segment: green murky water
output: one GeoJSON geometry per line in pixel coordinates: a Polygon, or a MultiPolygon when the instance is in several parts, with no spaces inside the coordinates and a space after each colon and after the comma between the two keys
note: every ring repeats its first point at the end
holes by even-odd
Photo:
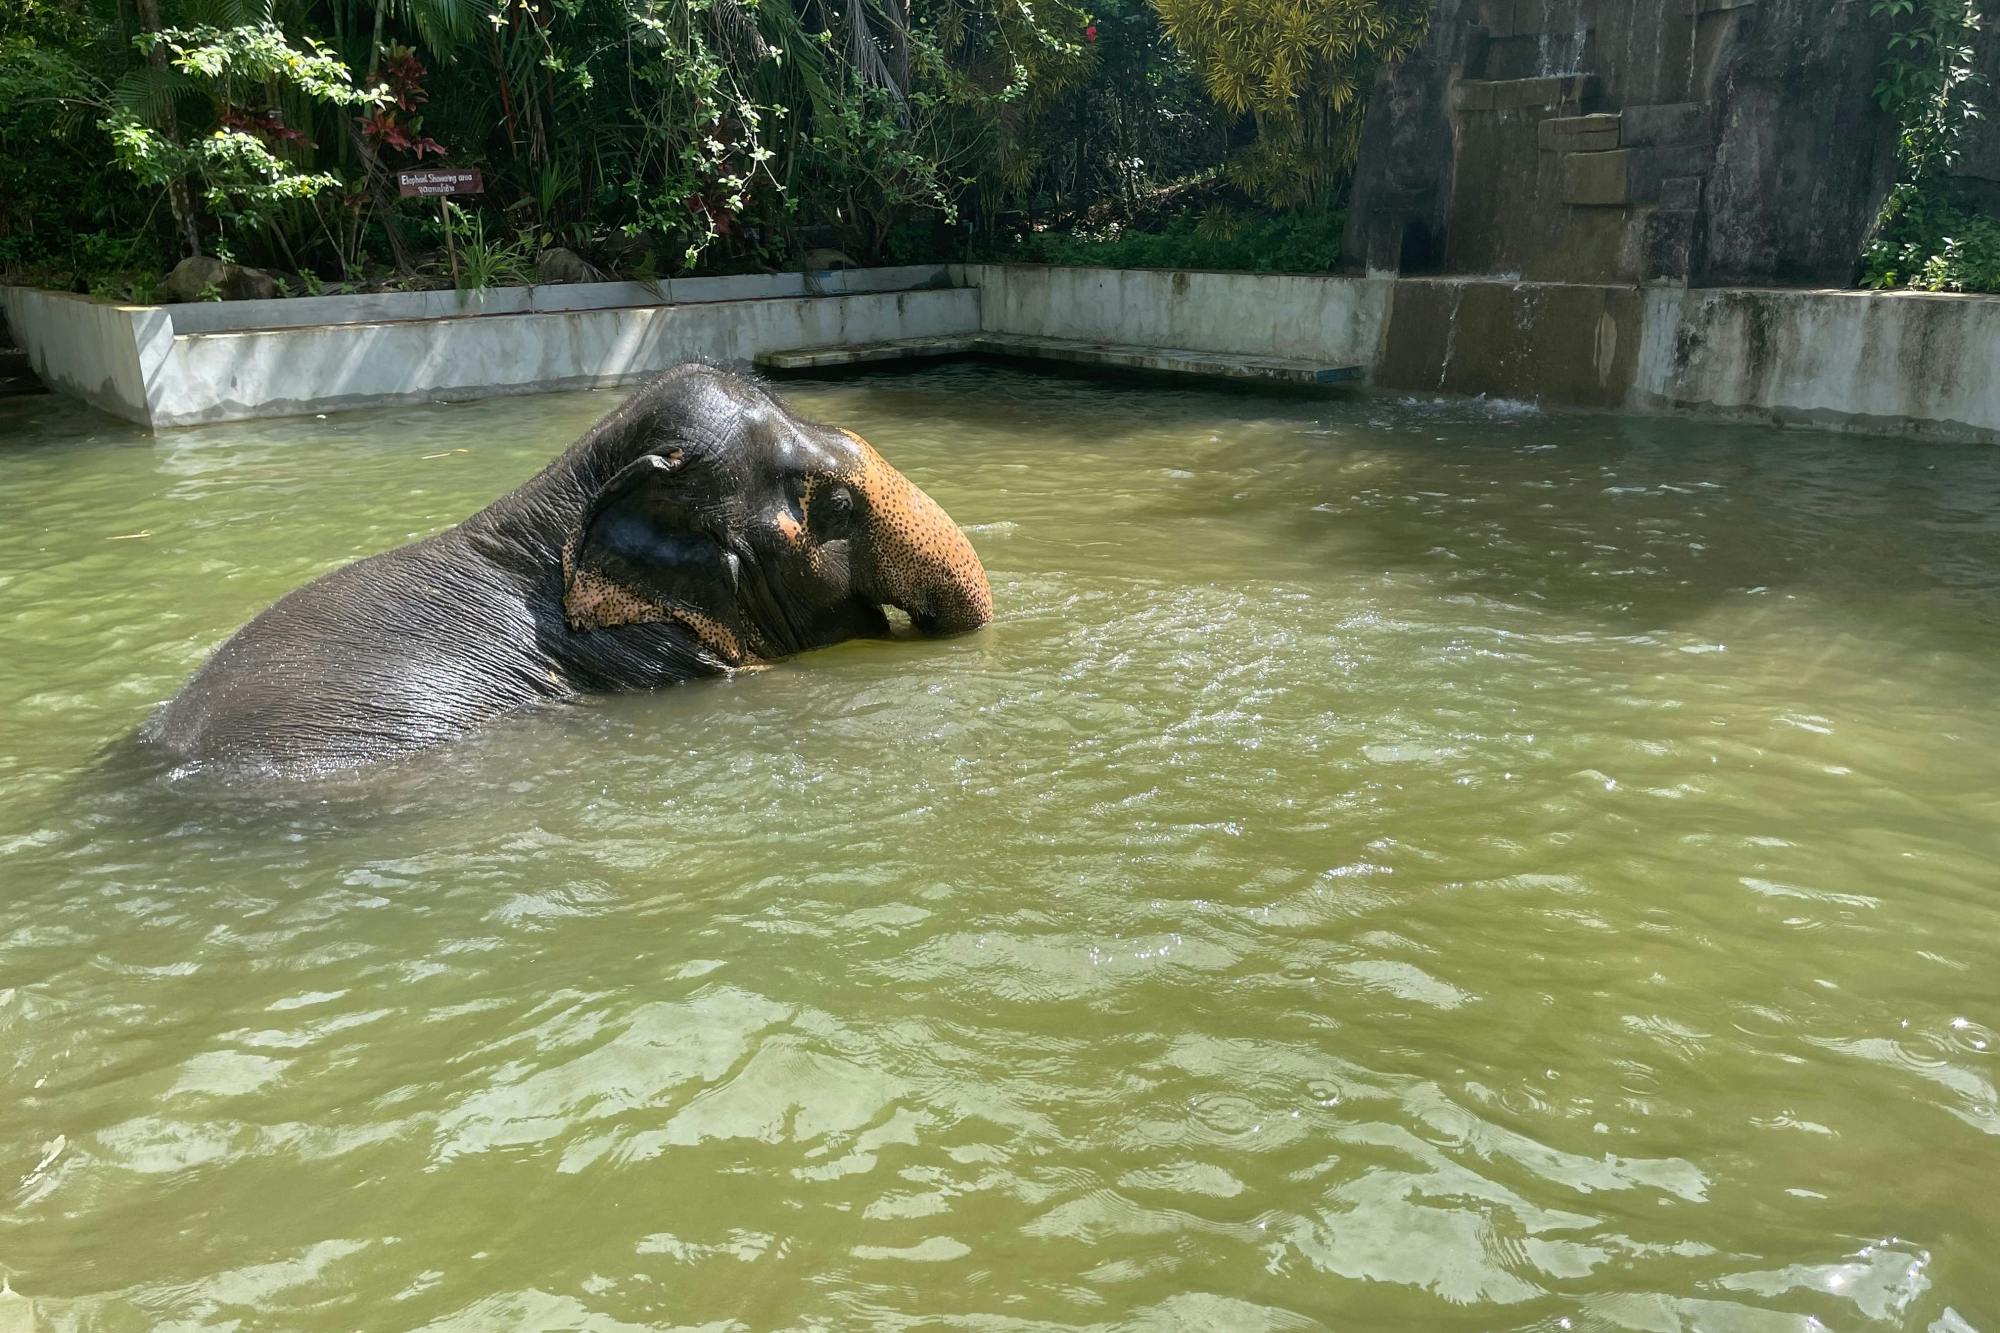
{"type": "Polygon", "coordinates": [[[349,1329],[944,1327],[1954,1329],[2000,1327],[2000,974],[2000,455],[1984,450],[1374,399],[1331,402],[1103,385],[952,366],[905,377],[794,385],[802,409],[860,429],[970,527],[994,577],[999,623],[963,641],[849,644],[749,678],[538,713],[363,781],[289,797],[174,789],[100,754],[243,619],[313,573],[445,525],[522,479],[613,401],[581,394],[139,436],[54,400],[0,405],[0,882],[0,1268],[33,1307],[0,1305],[0,1327],[349,1329]]]}

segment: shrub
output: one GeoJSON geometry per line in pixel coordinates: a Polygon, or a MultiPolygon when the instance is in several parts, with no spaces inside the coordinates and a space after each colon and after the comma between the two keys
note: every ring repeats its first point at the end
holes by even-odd
{"type": "Polygon", "coordinates": [[[2000,220],[1967,205],[1952,177],[1970,126],[1983,115],[1973,95],[1990,81],[1975,65],[1979,11],[1966,0],[1872,0],[1871,13],[1889,24],[1888,53],[1874,92],[1878,101],[1901,125],[1898,149],[1900,182],[1888,194],[1861,260],[1861,283],[1874,288],[1905,286],[1931,291],[2000,292],[2000,220]]]}
{"type": "Polygon", "coordinates": [[[1893,190],[1878,227],[1878,235],[1863,256],[1862,285],[1878,289],[1905,286],[1926,291],[2000,293],[2000,220],[1953,204],[1913,184],[1893,190]]]}
{"type": "Polygon", "coordinates": [[[1040,232],[989,252],[988,257],[1000,261],[1134,268],[1171,268],[1312,273],[1335,271],[1341,262],[1344,216],[1338,213],[1305,212],[1270,215],[1247,214],[1216,206],[1197,216],[1181,216],[1151,231],[1111,224],[1096,229],[1071,233],[1040,232]]]}

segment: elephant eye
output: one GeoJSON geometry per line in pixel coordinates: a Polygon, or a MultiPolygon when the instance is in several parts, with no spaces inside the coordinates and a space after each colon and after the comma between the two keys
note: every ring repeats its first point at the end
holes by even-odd
{"type": "Polygon", "coordinates": [[[851,491],[845,486],[835,485],[814,497],[810,512],[813,524],[827,539],[845,535],[851,526],[854,503],[851,491]]]}

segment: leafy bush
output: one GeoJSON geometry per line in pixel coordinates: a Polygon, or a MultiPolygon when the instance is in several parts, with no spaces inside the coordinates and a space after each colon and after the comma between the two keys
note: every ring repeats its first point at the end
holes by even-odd
{"type": "Polygon", "coordinates": [[[2000,219],[1955,206],[1910,184],[1893,190],[1878,227],[1878,235],[1863,256],[1862,285],[1878,289],[1905,286],[1925,291],[2000,293],[2000,219]]]}
{"type": "Polygon", "coordinates": [[[1039,232],[988,252],[986,257],[999,261],[1133,268],[1173,268],[1268,272],[1320,273],[1338,269],[1342,252],[1343,215],[1314,212],[1267,215],[1246,214],[1218,206],[1197,215],[1174,218],[1156,229],[1143,230],[1112,224],[1094,230],[1069,233],[1039,232]]]}
{"type": "Polygon", "coordinates": [[[1970,94],[1989,80],[1975,66],[1974,36],[1980,15],[1966,0],[1873,0],[1870,13],[1890,24],[1888,51],[1875,90],[1877,102],[1899,122],[1899,182],[1887,196],[1861,261],[1861,284],[1877,289],[1904,286],[1931,291],[2000,293],[2000,220],[1965,205],[1952,178],[1968,129],[1982,114],[1970,94]]]}
{"type": "Polygon", "coordinates": [[[1096,0],[1083,34],[1091,59],[1084,76],[1043,97],[996,156],[1000,170],[981,184],[985,220],[997,223],[996,213],[1024,207],[1038,215],[1080,215],[1097,207],[1128,217],[1166,186],[1213,173],[1229,154],[1234,117],[1218,108],[1204,91],[1197,64],[1172,43],[1151,0],[1096,0]]]}
{"type": "Polygon", "coordinates": [[[375,108],[381,94],[356,88],[347,67],[315,38],[306,38],[301,51],[276,24],[267,21],[224,28],[203,25],[144,34],[135,39],[136,49],[152,58],[155,73],[178,75],[179,86],[206,92],[212,103],[212,128],[184,136],[176,132],[177,118],[143,114],[128,105],[108,105],[100,127],[111,138],[117,163],[147,186],[166,192],[180,215],[193,207],[177,187],[192,180],[218,229],[211,248],[228,259],[238,243],[279,223],[286,203],[308,201],[342,183],[334,172],[303,170],[286,150],[306,137],[285,122],[283,98],[311,106],[375,108]]]}
{"type": "MultiPolygon", "coordinates": [[[[474,290],[500,286],[532,284],[536,275],[533,236],[518,235],[511,241],[501,236],[488,237],[484,215],[476,212],[468,213],[451,204],[449,210],[456,250],[457,286],[462,290],[474,290]]],[[[449,257],[438,266],[445,269],[450,263],[449,257]]]]}
{"type": "Polygon", "coordinates": [[[44,285],[82,290],[94,283],[112,284],[137,271],[159,272],[162,257],[155,237],[143,227],[150,202],[104,168],[112,149],[86,109],[104,93],[103,73],[125,61],[124,53],[102,51],[64,21],[68,14],[29,3],[13,14],[0,4],[0,270],[44,285]],[[41,32],[31,20],[44,20],[41,32]]]}
{"type": "MultiPolygon", "coordinates": [[[[1176,47],[1161,16],[1165,0],[245,0],[0,0],[0,272],[135,299],[181,255],[201,251],[281,271],[292,290],[433,283],[444,258],[434,201],[399,198],[394,170],[435,161],[482,169],[487,192],[467,213],[470,281],[518,281],[538,245],[563,244],[603,271],[643,277],[792,268],[814,249],[837,248],[859,263],[956,259],[978,250],[1091,262],[1324,270],[1338,261],[1338,221],[1325,215],[1345,176],[1340,153],[1317,153],[1334,120],[1351,130],[1369,65],[1406,41],[1421,0],[1330,0],[1329,16],[1289,26],[1267,0],[1245,21],[1180,7],[1192,46],[1176,47]],[[1306,171],[1318,214],[1135,223],[1179,182],[1217,179],[1233,152],[1242,170],[1306,171]],[[1249,44],[1222,64],[1277,89],[1248,110],[1213,100],[1219,37],[1249,44]]],[[[1267,202],[1282,192],[1239,178],[1267,202]]]]}

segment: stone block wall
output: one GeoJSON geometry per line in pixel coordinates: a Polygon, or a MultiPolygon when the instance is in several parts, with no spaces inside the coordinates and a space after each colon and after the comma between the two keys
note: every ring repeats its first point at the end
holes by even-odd
{"type": "MultiPolygon", "coordinates": [[[[1871,97],[1887,37],[1865,0],[1434,0],[1430,34],[1414,57],[1382,73],[1365,123],[1347,234],[1348,261],[1375,273],[1513,275],[1527,280],[1703,285],[1717,282],[1844,285],[1892,174],[1895,128],[1871,97]]],[[[2000,136],[1996,136],[1994,181],[2000,190],[2000,136]]]]}

